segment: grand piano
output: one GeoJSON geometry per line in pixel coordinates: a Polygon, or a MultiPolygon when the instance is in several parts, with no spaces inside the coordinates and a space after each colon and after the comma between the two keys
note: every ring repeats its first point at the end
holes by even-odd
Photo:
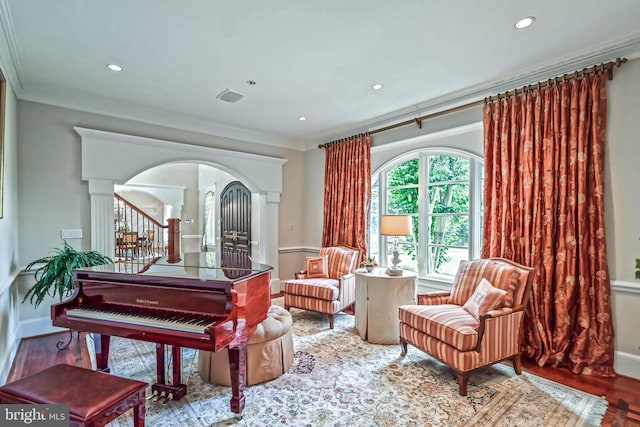
{"type": "Polygon", "coordinates": [[[270,303],[270,279],[272,267],[254,262],[246,255],[235,253],[186,253],[179,261],[156,258],[147,263],[120,263],[74,270],[76,290],[69,300],[51,306],[52,325],[100,334],[100,352],[97,356],[97,368],[108,372],[109,338],[115,336],[156,343],[156,383],[151,386],[153,399],[176,400],[184,396],[188,390],[181,380],[181,347],[215,351],[228,348],[232,391],[230,406],[234,413],[241,415],[245,405],[243,393],[247,339],[266,317],[270,303]],[[165,346],[171,346],[172,366],[172,382],[168,383],[165,377],[165,346]]]}

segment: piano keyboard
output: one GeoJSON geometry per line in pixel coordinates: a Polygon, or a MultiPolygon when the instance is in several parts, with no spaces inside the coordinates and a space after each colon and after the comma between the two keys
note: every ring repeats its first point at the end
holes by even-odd
{"type": "Polygon", "coordinates": [[[170,315],[157,314],[152,315],[132,313],[126,313],[103,309],[95,308],[79,307],[65,311],[67,316],[95,320],[101,320],[118,322],[137,325],[141,325],[185,332],[204,333],[205,328],[216,320],[209,317],[198,316],[193,314],[177,313],[170,315]]]}

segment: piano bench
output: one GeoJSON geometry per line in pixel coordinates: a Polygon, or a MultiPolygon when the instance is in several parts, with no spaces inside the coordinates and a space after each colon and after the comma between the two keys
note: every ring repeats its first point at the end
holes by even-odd
{"type": "Polygon", "coordinates": [[[145,419],[145,391],[148,383],[120,377],[71,365],[59,364],[0,387],[0,403],[21,404],[60,404],[69,406],[70,425],[88,426],[97,427],[103,426],[133,408],[134,427],[144,427],[145,419]]]}
{"type": "MultiPolygon", "coordinates": [[[[290,313],[282,307],[272,305],[269,309],[266,319],[258,325],[257,329],[248,339],[246,363],[245,385],[254,385],[274,379],[284,374],[293,364],[292,318],[290,313]]],[[[222,385],[230,385],[230,377],[228,357],[228,352],[226,348],[217,352],[199,351],[199,372],[204,381],[222,385]]]]}

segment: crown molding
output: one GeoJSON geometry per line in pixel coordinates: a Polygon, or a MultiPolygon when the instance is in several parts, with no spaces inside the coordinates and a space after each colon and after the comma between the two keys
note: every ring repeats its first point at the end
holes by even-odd
{"type": "Polygon", "coordinates": [[[48,97],[42,93],[32,93],[26,90],[20,94],[19,99],[74,110],[113,117],[171,128],[189,132],[194,132],[218,137],[250,142],[282,148],[302,151],[301,142],[290,138],[286,138],[279,135],[238,128],[204,119],[159,109],[130,103],[125,108],[121,101],[74,92],[72,100],[68,94],[64,101],[54,96],[48,97]],[[86,99],[91,99],[91,104],[87,104],[86,99]]]}
{"type": "Polygon", "coordinates": [[[123,105],[115,100],[106,98],[94,99],[91,104],[87,105],[85,96],[79,95],[63,101],[55,100],[43,92],[33,93],[28,89],[16,38],[9,0],[0,0],[0,63],[6,79],[11,85],[18,99],[146,123],[215,136],[245,141],[287,149],[307,151],[317,148],[317,144],[342,137],[372,130],[414,117],[425,115],[474,102],[493,95],[581,69],[602,62],[606,62],[619,57],[625,57],[630,60],[640,58],[640,31],[616,40],[579,51],[568,57],[560,58],[509,75],[499,76],[494,80],[487,81],[380,116],[353,126],[347,126],[322,134],[317,134],[303,140],[288,138],[279,135],[238,128],[207,120],[139,105],[123,105]]]}
{"type": "Polygon", "coordinates": [[[569,57],[565,57],[520,70],[516,73],[501,76],[491,81],[486,81],[424,102],[417,105],[412,105],[365,122],[358,127],[345,128],[342,132],[328,135],[316,136],[306,141],[305,146],[306,150],[316,149],[318,144],[356,134],[370,131],[420,116],[427,115],[481,100],[487,97],[546,80],[598,64],[624,57],[631,60],[640,58],[640,31],[631,35],[575,53],[569,57]]]}
{"type": "Polygon", "coordinates": [[[2,68],[4,76],[9,83],[16,94],[19,97],[24,87],[25,78],[16,40],[12,16],[7,1],[9,0],[0,0],[0,27],[3,37],[0,37],[0,65],[2,68]]]}

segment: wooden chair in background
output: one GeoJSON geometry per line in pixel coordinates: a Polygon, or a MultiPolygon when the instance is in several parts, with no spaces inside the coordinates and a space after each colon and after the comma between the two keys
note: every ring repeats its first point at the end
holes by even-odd
{"type": "Polygon", "coordinates": [[[120,256],[125,258],[129,258],[129,251],[131,251],[131,258],[137,257],[138,253],[138,233],[135,231],[132,232],[123,232],[121,237],[119,241],[118,248],[120,252],[120,256]]]}

